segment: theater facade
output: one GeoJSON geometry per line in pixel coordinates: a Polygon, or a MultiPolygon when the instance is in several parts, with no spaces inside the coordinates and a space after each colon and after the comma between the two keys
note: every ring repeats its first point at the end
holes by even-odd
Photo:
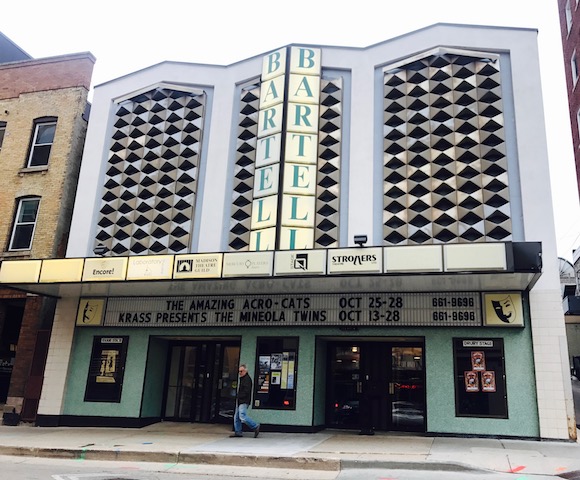
{"type": "Polygon", "coordinates": [[[37,420],[37,425],[98,425],[140,426],[160,421],[231,422],[239,363],[247,364],[255,385],[251,415],[267,430],[300,431],[341,428],[355,432],[394,431],[568,439],[576,436],[561,302],[535,30],[439,24],[364,48],[291,45],[225,66],[164,62],[95,87],[66,259],[2,262],[0,276],[2,284],[58,299],[37,420]]]}

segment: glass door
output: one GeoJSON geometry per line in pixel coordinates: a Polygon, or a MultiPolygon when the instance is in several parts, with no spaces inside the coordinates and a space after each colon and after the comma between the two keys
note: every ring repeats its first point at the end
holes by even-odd
{"type": "Polygon", "coordinates": [[[417,346],[391,346],[391,360],[389,392],[391,400],[391,428],[395,430],[410,431],[425,431],[425,399],[424,382],[423,347],[417,346]]]}
{"type": "Polygon", "coordinates": [[[192,409],[196,386],[196,378],[197,346],[172,346],[170,356],[170,367],[166,398],[165,417],[177,420],[191,419],[192,414],[192,409]]]}
{"type": "Polygon", "coordinates": [[[360,424],[360,399],[362,386],[360,364],[361,356],[359,344],[333,344],[328,347],[329,357],[329,380],[327,390],[327,426],[339,428],[358,428],[360,424]]]}
{"type": "Polygon", "coordinates": [[[239,344],[226,344],[219,342],[189,342],[176,344],[170,346],[164,414],[164,419],[198,422],[220,422],[231,421],[235,407],[235,396],[237,385],[237,377],[240,349],[239,344]]]}
{"type": "Polygon", "coordinates": [[[367,341],[354,343],[330,343],[328,350],[328,373],[326,418],[328,427],[361,429],[361,433],[371,434],[376,430],[425,431],[425,404],[423,350],[423,345],[398,342],[375,342],[367,341]]]}

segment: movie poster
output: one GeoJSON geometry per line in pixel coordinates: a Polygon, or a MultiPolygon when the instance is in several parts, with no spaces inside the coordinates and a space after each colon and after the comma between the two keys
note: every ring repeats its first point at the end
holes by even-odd
{"type": "Polygon", "coordinates": [[[474,371],[465,371],[464,374],[465,388],[466,392],[479,392],[479,379],[478,372],[474,371]]]}
{"type": "Polygon", "coordinates": [[[471,358],[472,370],[475,371],[484,371],[486,370],[485,359],[485,353],[482,351],[471,351],[471,358]]]}
{"type": "Polygon", "coordinates": [[[269,380],[270,374],[270,356],[259,356],[259,372],[258,377],[259,393],[268,393],[270,384],[269,380]]]}
{"type": "Polygon", "coordinates": [[[482,379],[482,392],[496,392],[496,388],[495,373],[494,371],[487,371],[481,373],[482,379]]]}

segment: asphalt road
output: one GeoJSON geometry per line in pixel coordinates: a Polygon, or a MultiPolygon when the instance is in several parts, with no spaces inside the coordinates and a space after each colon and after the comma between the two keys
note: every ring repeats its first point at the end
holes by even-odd
{"type": "Polygon", "coordinates": [[[335,480],[340,472],[303,470],[206,465],[182,464],[167,464],[144,462],[100,461],[72,460],[29,457],[0,456],[0,479],[5,480],[230,480],[234,479],[241,480],[335,480]]]}
{"type": "Polygon", "coordinates": [[[414,471],[401,470],[364,469],[366,470],[345,470],[340,473],[336,480],[479,480],[554,480],[558,477],[538,475],[503,474],[484,472],[468,472],[430,471],[412,470],[414,471]]]}

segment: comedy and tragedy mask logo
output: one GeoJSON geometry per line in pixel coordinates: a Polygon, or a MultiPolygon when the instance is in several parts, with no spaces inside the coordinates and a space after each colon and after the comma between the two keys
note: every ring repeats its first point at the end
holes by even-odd
{"type": "Polygon", "coordinates": [[[502,322],[507,323],[513,323],[516,317],[516,311],[515,306],[510,295],[509,295],[503,299],[499,300],[492,300],[491,302],[496,315],[502,322]]]}

